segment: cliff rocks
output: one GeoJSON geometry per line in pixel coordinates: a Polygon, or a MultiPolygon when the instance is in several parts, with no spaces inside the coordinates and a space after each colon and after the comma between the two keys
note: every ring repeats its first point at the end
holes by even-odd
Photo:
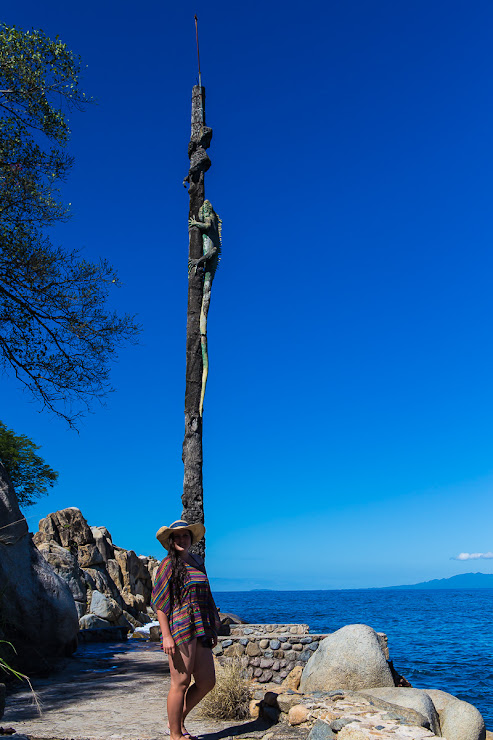
{"type": "Polygon", "coordinates": [[[60,577],[33,544],[25,518],[20,512],[14,490],[3,466],[0,462],[0,569],[1,597],[0,606],[2,629],[1,638],[12,642],[17,650],[16,664],[20,669],[37,670],[49,668],[53,660],[60,656],[70,654],[77,646],[78,618],[69,582],[72,578],[72,566],[64,560],[59,561],[68,578],[60,577]]]}
{"type": "Polygon", "coordinates": [[[152,576],[159,563],[154,559],[136,555],[134,551],[121,548],[113,544],[111,535],[105,527],[90,527],[78,508],[72,507],[50,514],[39,522],[39,530],[32,538],[39,551],[68,586],[74,599],[81,629],[114,625],[132,629],[150,621],[150,599],[152,588],[152,576]]]}

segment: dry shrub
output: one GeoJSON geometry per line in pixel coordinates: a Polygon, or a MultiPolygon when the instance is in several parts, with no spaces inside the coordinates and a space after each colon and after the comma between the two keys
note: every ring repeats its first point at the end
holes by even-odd
{"type": "Polygon", "coordinates": [[[206,717],[217,719],[246,719],[249,715],[249,703],[250,699],[249,682],[245,679],[240,660],[236,658],[223,665],[216,665],[216,684],[214,688],[200,703],[201,713],[206,717]]]}

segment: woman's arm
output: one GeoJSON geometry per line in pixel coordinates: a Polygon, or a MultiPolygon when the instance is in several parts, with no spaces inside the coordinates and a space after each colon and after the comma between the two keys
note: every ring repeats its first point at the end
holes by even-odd
{"type": "Polygon", "coordinates": [[[158,609],[156,611],[161,630],[162,638],[163,651],[168,655],[174,656],[176,646],[170,630],[168,618],[166,614],[162,610],[158,609]]]}
{"type": "Polygon", "coordinates": [[[173,656],[176,646],[169,627],[170,603],[170,592],[169,583],[171,575],[171,566],[169,556],[161,562],[156,575],[156,578],[151,597],[151,605],[157,615],[161,630],[162,637],[163,651],[167,654],[173,656]]]}

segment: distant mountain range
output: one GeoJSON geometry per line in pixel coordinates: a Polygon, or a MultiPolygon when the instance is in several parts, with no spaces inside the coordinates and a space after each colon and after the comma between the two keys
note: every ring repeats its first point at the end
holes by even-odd
{"type": "Polygon", "coordinates": [[[479,573],[469,573],[457,575],[448,578],[436,579],[412,585],[405,585],[385,587],[387,589],[401,589],[405,590],[418,589],[468,589],[493,588],[493,574],[487,574],[479,573]]]}

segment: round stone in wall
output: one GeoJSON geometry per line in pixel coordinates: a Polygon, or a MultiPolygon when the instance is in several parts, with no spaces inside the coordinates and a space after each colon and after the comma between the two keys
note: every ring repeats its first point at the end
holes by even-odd
{"type": "Polygon", "coordinates": [[[243,646],[238,643],[235,644],[228,647],[224,650],[224,655],[227,657],[238,657],[244,654],[245,650],[243,646]]]}
{"type": "Polygon", "coordinates": [[[289,711],[288,716],[288,720],[289,724],[294,725],[300,724],[304,722],[308,719],[309,713],[308,708],[300,704],[291,707],[289,711]]]}

